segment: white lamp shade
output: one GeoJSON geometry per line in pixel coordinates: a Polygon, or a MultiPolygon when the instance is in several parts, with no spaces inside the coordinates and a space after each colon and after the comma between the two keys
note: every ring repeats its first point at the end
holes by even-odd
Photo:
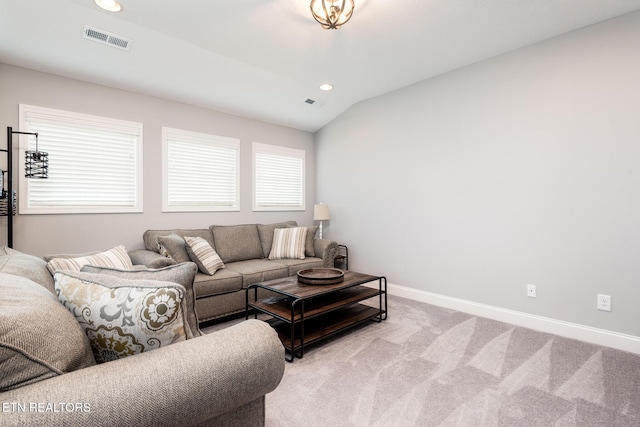
{"type": "Polygon", "coordinates": [[[314,220],[318,220],[321,221],[325,220],[329,220],[330,218],[329,210],[327,205],[321,203],[319,204],[314,205],[314,220]]]}

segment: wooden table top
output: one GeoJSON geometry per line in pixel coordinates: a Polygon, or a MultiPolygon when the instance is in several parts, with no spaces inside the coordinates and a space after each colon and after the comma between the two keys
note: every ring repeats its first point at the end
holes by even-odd
{"type": "Polygon", "coordinates": [[[277,292],[291,297],[301,299],[313,297],[337,291],[343,289],[363,284],[369,282],[379,280],[380,276],[369,275],[348,270],[343,270],[344,274],[344,280],[338,283],[327,285],[313,285],[298,283],[298,276],[293,276],[267,281],[252,285],[277,292]]]}

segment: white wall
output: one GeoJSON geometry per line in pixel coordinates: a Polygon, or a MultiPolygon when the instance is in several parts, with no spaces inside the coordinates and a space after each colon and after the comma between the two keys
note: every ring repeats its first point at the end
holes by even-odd
{"type": "Polygon", "coordinates": [[[355,105],[316,134],[318,198],[329,205],[332,217],[325,234],[349,246],[352,269],[388,276],[389,282],[420,290],[640,337],[640,83],[640,13],[633,13],[479,63],[355,105]],[[596,293],[612,295],[613,311],[609,313],[596,310],[596,293]],[[526,283],[537,284],[537,299],[525,297],[526,283]]]}
{"type": "MultiPolygon", "coordinates": [[[[0,123],[6,136],[6,125],[19,130],[18,107],[21,103],[141,122],[144,126],[144,214],[79,215],[19,215],[15,216],[14,249],[37,255],[65,252],[76,252],[105,249],[122,243],[129,249],[142,247],[142,233],[148,228],[205,228],[212,224],[267,223],[290,219],[296,220],[300,224],[312,225],[312,214],[315,197],[315,155],[313,134],[306,132],[178,103],[7,65],[0,63],[0,123]],[[161,213],[161,126],[171,127],[237,138],[241,140],[241,212],[161,213]],[[251,145],[253,141],[302,149],[306,150],[306,212],[252,212],[252,198],[251,145]]],[[[6,217],[0,219],[0,244],[6,244],[6,217]]],[[[5,156],[0,156],[0,167],[5,168],[5,156]]],[[[17,161],[17,149],[14,154],[14,168],[17,161]]]]}

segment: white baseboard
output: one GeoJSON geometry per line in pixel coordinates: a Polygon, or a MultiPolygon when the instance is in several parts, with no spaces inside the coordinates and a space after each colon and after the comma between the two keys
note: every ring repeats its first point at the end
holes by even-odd
{"type": "Polygon", "coordinates": [[[463,312],[528,328],[565,337],[635,353],[640,355],[640,337],[596,328],[545,317],[474,302],[389,283],[387,287],[388,294],[406,298],[463,312]]]}

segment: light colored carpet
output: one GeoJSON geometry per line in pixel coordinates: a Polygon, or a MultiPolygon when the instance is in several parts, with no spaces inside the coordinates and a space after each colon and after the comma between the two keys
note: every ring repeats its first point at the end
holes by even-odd
{"type": "Polygon", "coordinates": [[[287,364],[282,382],[275,391],[267,395],[266,420],[269,427],[328,426],[565,426],[640,426],[640,356],[531,330],[447,309],[390,296],[388,321],[373,323],[330,339],[308,349],[304,357],[287,364]]]}

